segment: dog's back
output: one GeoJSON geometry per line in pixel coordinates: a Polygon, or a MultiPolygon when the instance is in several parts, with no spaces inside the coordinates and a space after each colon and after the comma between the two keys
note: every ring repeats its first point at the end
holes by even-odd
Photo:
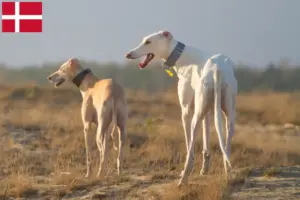
{"type": "Polygon", "coordinates": [[[125,95],[124,88],[118,83],[115,80],[111,79],[102,79],[98,81],[97,81],[95,85],[91,90],[91,95],[92,95],[94,100],[98,103],[100,102],[104,102],[112,98],[113,100],[117,102],[120,101],[124,102],[125,100],[125,95]]]}
{"type": "MultiPolygon", "coordinates": [[[[89,95],[91,99],[92,97],[93,106],[96,112],[101,112],[104,115],[108,115],[105,119],[113,118],[117,118],[114,120],[117,124],[124,124],[127,118],[127,105],[124,88],[118,83],[115,80],[111,79],[103,79],[98,81],[97,81],[94,86],[89,92],[88,97],[89,95]]],[[[98,118],[99,116],[100,113],[98,113],[98,118]]]]}

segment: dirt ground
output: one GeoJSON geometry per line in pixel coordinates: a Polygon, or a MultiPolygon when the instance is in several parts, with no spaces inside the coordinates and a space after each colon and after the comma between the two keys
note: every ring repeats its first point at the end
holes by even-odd
{"type": "Polygon", "coordinates": [[[293,200],[300,199],[300,165],[296,166],[286,166],[266,168],[257,168],[253,169],[240,190],[235,192],[231,195],[233,199],[246,200],[283,200],[288,199],[293,200]]]}
{"type": "MultiPolygon", "coordinates": [[[[183,167],[185,156],[185,147],[178,104],[176,94],[169,95],[137,93],[128,92],[128,100],[130,108],[125,151],[124,174],[119,178],[116,173],[116,152],[110,147],[107,175],[101,180],[94,177],[85,180],[85,152],[84,141],[80,116],[80,94],[69,91],[52,90],[40,91],[26,88],[22,90],[16,89],[0,91],[0,105],[2,106],[0,138],[0,198],[7,199],[100,199],[106,200],[123,199],[183,200],[192,199],[217,200],[236,199],[240,200],[249,199],[300,199],[300,146],[299,127],[290,123],[280,124],[274,113],[273,118],[278,123],[272,123],[273,108],[282,103],[275,102],[272,108],[258,104],[251,110],[245,101],[238,105],[238,118],[232,143],[231,159],[233,166],[232,179],[226,180],[223,176],[223,163],[216,135],[212,124],[211,143],[212,157],[210,170],[208,175],[204,176],[199,175],[202,158],[202,139],[200,130],[197,139],[195,165],[189,180],[189,187],[180,189],[176,187],[179,176],[183,167]],[[265,114],[258,115],[264,120],[253,120],[256,112],[265,114]]],[[[93,148],[93,172],[97,171],[98,155],[96,144],[93,148]]],[[[253,101],[259,102],[255,95],[253,101]]],[[[283,111],[279,116],[286,115],[283,111]]]]}

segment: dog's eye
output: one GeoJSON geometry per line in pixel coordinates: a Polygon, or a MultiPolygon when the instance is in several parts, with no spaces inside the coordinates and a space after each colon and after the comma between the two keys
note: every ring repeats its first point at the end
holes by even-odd
{"type": "Polygon", "coordinates": [[[151,42],[147,40],[146,42],[145,40],[145,45],[152,43],[151,42]]]}

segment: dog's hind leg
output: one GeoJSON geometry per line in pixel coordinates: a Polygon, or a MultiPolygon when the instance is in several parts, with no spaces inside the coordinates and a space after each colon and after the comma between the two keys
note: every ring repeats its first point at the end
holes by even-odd
{"type": "Polygon", "coordinates": [[[222,86],[224,86],[223,77],[222,71],[219,69],[217,65],[215,65],[213,77],[214,85],[214,116],[215,126],[219,141],[220,148],[222,152],[223,156],[225,173],[226,173],[226,177],[228,175],[227,170],[227,163],[229,168],[231,168],[231,164],[229,158],[229,156],[225,148],[224,140],[222,132],[222,113],[221,106],[222,100],[224,97],[222,99],[222,94],[226,93],[225,94],[225,97],[230,97],[228,96],[230,95],[227,96],[227,92],[224,92],[224,90],[222,90],[222,86]]]}
{"type": "Polygon", "coordinates": [[[109,123],[104,120],[103,121],[99,123],[97,130],[97,143],[99,150],[100,154],[100,158],[99,169],[97,175],[97,177],[103,177],[104,167],[106,167],[107,156],[108,146],[108,135],[106,134],[107,128],[108,130],[109,123]]]}
{"type": "Polygon", "coordinates": [[[86,161],[87,171],[85,176],[86,178],[90,177],[91,173],[92,173],[91,158],[91,151],[92,145],[91,147],[92,138],[90,134],[91,124],[90,122],[84,122],[84,135],[85,139],[86,155],[86,161]]]}
{"type": "Polygon", "coordinates": [[[97,133],[96,138],[96,142],[99,152],[99,169],[97,175],[97,177],[99,177],[101,170],[102,172],[101,165],[103,157],[103,142],[101,141],[102,137],[101,139],[101,134],[102,130],[101,130],[100,126],[102,126],[102,122],[98,121],[97,133]]]}
{"type": "MultiPolygon", "coordinates": [[[[228,88],[225,89],[224,101],[222,110],[224,111],[226,118],[226,137],[225,150],[229,158],[230,158],[230,152],[231,140],[234,134],[235,115],[235,96],[230,93],[228,88]]],[[[224,165],[225,171],[228,175],[229,170],[227,166],[227,163],[225,159],[224,160],[224,165]]]]}
{"type": "MultiPolygon", "coordinates": [[[[116,124],[114,124],[111,132],[111,137],[113,145],[114,150],[118,150],[118,148],[115,143],[114,134],[115,134],[116,124]]],[[[115,121],[114,123],[116,123],[115,121]]]]}
{"type": "Polygon", "coordinates": [[[119,151],[117,161],[117,165],[118,175],[121,175],[122,173],[124,157],[123,153],[124,149],[123,149],[125,141],[126,127],[128,113],[126,104],[119,107],[117,113],[117,122],[119,141],[119,148],[118,146],[119,151]]]}
{"type": "Polygon", "coordinates": [[[103,177],[104,167],[106,167],[107,158],[108,148],[108,139],[107,130],[112,120],[112,113],[111,109],[102,107],[104,108],[99,109],[99,113],[97,110],[98,116],[98,121],[97,134],[96,138],[98,149],[99,147],[100,155],[100,159],[99,170],[97,174],[97,177],[103,177]]]}
{"type": "Polygon", "coordinates": [[[203,120],[202,122],[203,136],[203,150],[202,152],[203,156],[202,167],[200,173],[202,175],[206,175],[209,169],[210,161],[209,143],[210,137],[210,128],[209,130],[210,122],[210,113],[207,113],[207,114],[203,120]]]}

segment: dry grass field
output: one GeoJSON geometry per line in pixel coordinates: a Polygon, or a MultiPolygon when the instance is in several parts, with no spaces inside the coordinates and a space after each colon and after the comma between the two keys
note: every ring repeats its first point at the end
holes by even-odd
{"type": "MultiPolygon", "coordinates": [[[[0,130],[0,199],[13,199],[17,198],[32,199],[125,199],[203,200],[242,199],[231,195],[240,190],[247,176],[255,169],[268,169],[263,172],[264,177],[273,177],[278,174],[283,166],[295,166],[300,164],[300,129],[295,124],[300,124],[300,94],[266,93],[239,94],[237,101],[237,115],[236,132],[232,141],[232,147],[231,160],[234,168],[235,176],[229,182],[223,178],[223,163],[215,132],[213,127],[211,140],[212,160],[209,175],[205,176],[199,175],[202,158],[202,134],[200,129],[197,139],[195,165],[190,178],[190,187],[181,189],[176,188],[178,176],[183,167],[185,156],[185,148],[183,131],[180,119],[180,111],[176,90],[172,90],[162,93],[150,93],[131,91],[127,91],[127,97],[130,109],[125,148],[125,167],[123,176],[118,177],[116,173],[116,152],[110,147],[108,166],[108,175],[100,181],[96,178],[85,179],[85,152],[83,132],[80,114],[80,107],[81,97],[79,91],[68,89],[56,89],[27,86],[12,88],[2,86],[0,90],[0,130]]],[[[95,161],[93,164],[95,173],[98,165],[98,151],[94,143],[93,157],[95,161]]],[[[293,187],[300,187],[296,182],[293,187]]]]}

